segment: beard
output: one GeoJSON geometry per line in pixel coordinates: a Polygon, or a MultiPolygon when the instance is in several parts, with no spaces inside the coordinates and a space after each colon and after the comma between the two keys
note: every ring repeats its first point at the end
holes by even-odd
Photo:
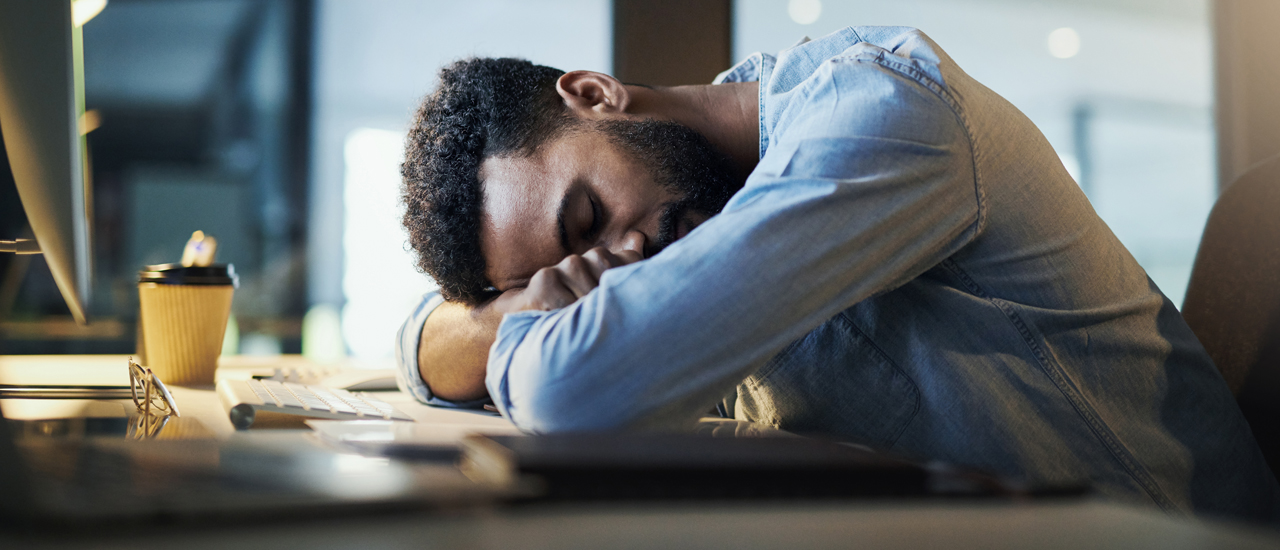
{"type": "Polygon", "coordinates": [[[680,198],[664,205],[655,242],[646,246],[645,258],[656,254],[676,240],[679,223],[683,220],[691,230],[696,224],[688,217],[695,213],[709,218],[719,213],[743,184],[735,175],[731,160],[713,147],[705,137],[691,128],[675,122],[647,119],[638,121],[624,120],[603,121],[596,124],[597,128],[628,153],[651,173],[654,180],[680,198]]]}

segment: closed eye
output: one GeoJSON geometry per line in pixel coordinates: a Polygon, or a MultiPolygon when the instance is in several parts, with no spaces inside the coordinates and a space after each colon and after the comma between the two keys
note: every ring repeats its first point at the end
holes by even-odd
{"type": "Polygon", "coordinates": [[[600,203],[594,198],[589,198],[590,202],[592,214],[592,220],[587,232],[586,237],[587,241],[592,241],[598,236],[602,229],[603,225],[603,215],[600,203]]]}

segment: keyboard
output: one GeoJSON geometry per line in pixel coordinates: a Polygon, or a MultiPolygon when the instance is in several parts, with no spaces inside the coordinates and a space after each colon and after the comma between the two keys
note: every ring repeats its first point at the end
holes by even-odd
{"type": "Polygon", "coordinates": [[[233,425],[238,429],[248,429],[262,413],[293,415],[300,417],[345,420],[387,420],[414,421],[410,417],[387,403],[362,392],[358,393],[329,387],[271,380],[242,380],[224,379],[217,383],[217,393],[233,425]]]}
{"type": "Polygon", "coordinates": [[[268,363],[254,366],[220,367],[217,379],[249,379],[270,380],[308,385],[314,385],[358,391],[396,390],[395,371],[391,368],[357,368],[341,365],[298,364],[286,361],[275,364],[268,363]]]}
{"type": "Polygon", "coordinates": [[[252,378],[259,379],[267,379],[284,382],[291,382],[310,385],[318,384],[326,377],[343,372],[341,368],[329,365],[296,365],[288,366],[274,367],[270,369],[261,368],[252,370],[252,378]]]}

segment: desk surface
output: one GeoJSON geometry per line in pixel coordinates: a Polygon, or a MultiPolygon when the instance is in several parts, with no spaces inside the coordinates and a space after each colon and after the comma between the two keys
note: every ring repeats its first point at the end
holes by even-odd
{"type": "MultiPolygon", "coordinates": [[[[0,383],[21,384],[75,383],[89,385],[128,385],[126,355],[60,356],[0,356],[0,383]]],[[[192,387],[168,386],[183,416],[170,422],[163,431],[175,436],[226,439],[234,437],[261,437],[264,432],[252,430],[236,432],[211,387],[192,387]]],[[[96,400],[40,400],[0,399],[6,417],[11,419],[86,416],[96,415],[106,417],[127,414],[133,405],[127,400],[102,401],[96,400]]],[[[419,423],[508,428],[512,425],[506,420],[491,413],[429,407],[400,392],[378,392],[377,397],[399,408],[419,423]]],[[[296,354],[277,357],[234,356],[221,358],[218,377],[239,377],[235,371],[276,367],[288,368],[307,365],[306,360],[296,354]]],[[[362,366],[380,366],[375,363],[362,366]]]]}
{"type": "MultiPolygon", "coordinates": [[[[0,533],[0,547],[47,548],[311,548],[390,548],[415,547],[492,549],[657,548],[953,548],[1280,548],[1280,536],[1275,531],[1216,522],[1172,518],[1155,511],[1090,500],[1027,503],[954,501],[874,502],[601,503],[511,506],[456,510],[446,513],[408,512],[313,521],[297,520],[177,529],[161,527],[134,532],[46,535],[32,538],[0,533]]],[[[234,431],[211,388],[173,388],[184,418],[175,435],[266,445],[303,439],[323,449],[325,445],[300,430],[234,431]]],[[[422,423],[493,427],[510,426],[504,419],[488,415],[426,407],[395,391],[379,395],[422,423]]],[[[2,368],[48,367],[53,359],[0,357],[2,368]]],[[[123,356],[79,358],[81,362],[124,365],[123,356]]],[[[4,399],[6,415],[13,405],[4,399]]]]}

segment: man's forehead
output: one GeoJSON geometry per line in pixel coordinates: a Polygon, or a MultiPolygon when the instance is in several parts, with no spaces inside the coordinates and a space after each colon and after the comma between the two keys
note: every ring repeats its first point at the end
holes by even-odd
{"type": "Polygon", "coordinates": [[[505,229],[508,224],[537,218],[547,206],[544,197],[548,179],[545,171],[538,169],[542,163],[535,158],[509,157],[491,157],[482,163],[479,175],[482,185],[483,198],[482,203],[483,215],[487,223],[494,223],[496,229],[505,229]]]}
{"type": "Polygon", "coordinates": [[[551,172],[547,163],[537,155],[528,157],[492,157],[483,161],[479,175],[482,181],[483,207],[480,240],[486,263],[486,275],[495,286],[504,290],[516,282],[527,278],[539,268],[552,265],[560,260],[561,252],[556,231],[556,212],[565,187],[551,172]]]}

